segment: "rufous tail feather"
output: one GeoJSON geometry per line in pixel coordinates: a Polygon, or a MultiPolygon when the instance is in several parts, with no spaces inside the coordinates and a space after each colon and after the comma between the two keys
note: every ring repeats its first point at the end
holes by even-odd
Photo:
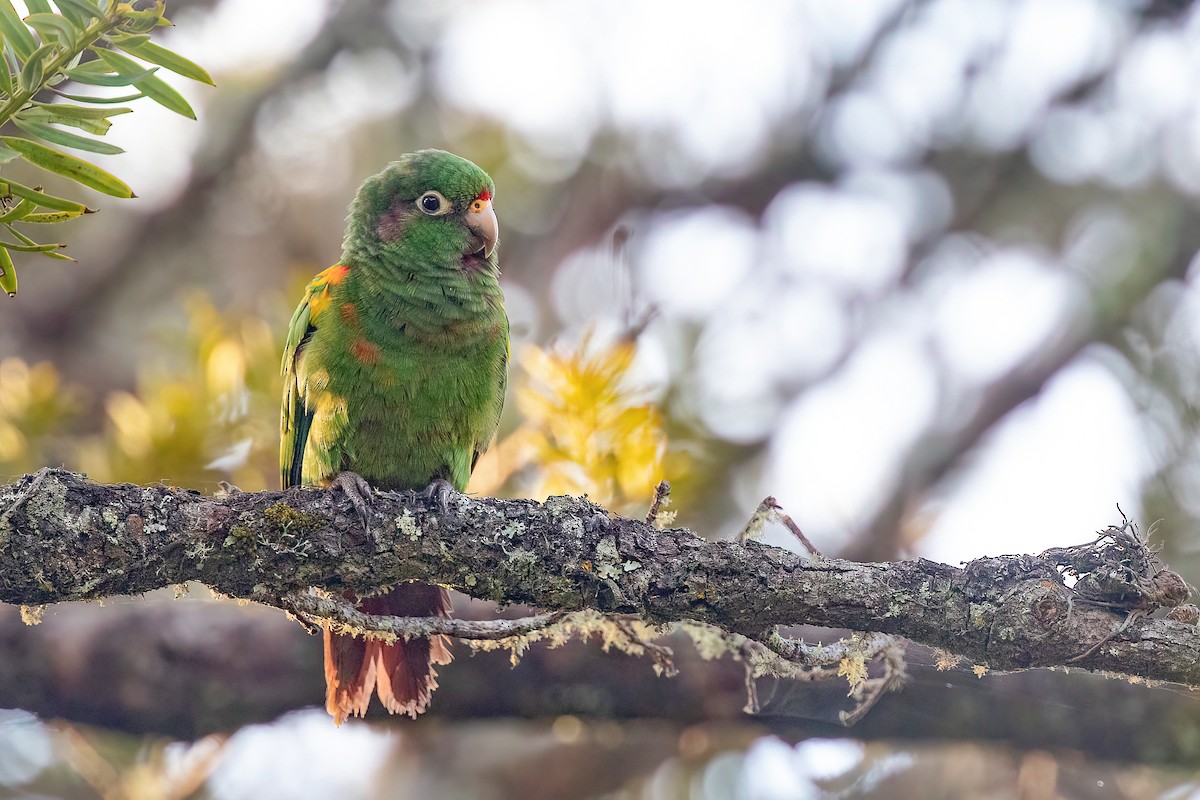
{"type": "MultiPolygon", "coordinates": [[[[324,635],[326,694],[326,708],[338,726],[349,716],[365,716],[372,694],[377,692],[381,702],[390,713],[405,713],[414,718],[427,709],[432,693],[437,687],[437,673],[432,666],[449,664],[452,658],[446,636],[400,640],[390,644],[332,632],[326,627],[324,635]]],[[[358,610],[375,615],[448,617],[452,609],[447,590],[428,584],[406,582],[382,594],[362,599],[357,605],[358,610]]]]}

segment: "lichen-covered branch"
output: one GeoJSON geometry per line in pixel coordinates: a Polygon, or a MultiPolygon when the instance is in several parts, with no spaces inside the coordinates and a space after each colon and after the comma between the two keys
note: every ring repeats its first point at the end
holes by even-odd
{"type": "MultiPolygon", "coordinates": [[[[633,647],[653,625],[700,623],[718,628],[722,646],[738,636],[751,643],[741,656],[753,665],[780,659],[807,668],[835,668],[868,693],[874,689],[859,659],[894,660],[895,644],[886,637],[863,636],[835,661],[819,648],[778,638],[776,627],[807,624],[907,637],[999,671],[1064,664],[1200,686],[1200,631],[1186,622],[1148,617],[1127,624],[1128,612],[1163,604],[1163,576],[1134,574],[1156,565],[1130,550],[1138,540],[1119,528],[1092,550],[1075,548],[1034,556],[983,558],[959,568],[924,560],[889,563],[859,563],[794,553],[754,542],[707,541],[682,528],[660,530],[641,521],[614,516],[587,500],[560,496],[542,503],[452,496],[446,511],[414,495],[377,494],[366,528],[337,491],[306,489],[209,497],[165,486],[98,485],[70,472],[47,469],[0,489],[0,602],[33,605],[141,592],[187,581],[200,581],[229,596],[252,599],[286,608],[312,586],[336,595],[346,590],[364,594],[411,578],[441,583],[478,598],[535,606],[549,612],[591,610],[640,620],[641,629],[628,629],[633,647]],[[1068,588],[1061,571],[1077,572],[1089,594],[1068,588]]],[[[316,607],[296,611],[324,616],[316,607]]]]}

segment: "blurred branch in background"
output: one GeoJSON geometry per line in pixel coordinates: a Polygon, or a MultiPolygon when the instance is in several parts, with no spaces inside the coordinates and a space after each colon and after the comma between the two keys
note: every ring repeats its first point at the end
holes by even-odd
{"type": "MultiPolygon", "coordinates": [[[[226,602],[154,595],[149,602],[56,605],[38,626],[26,627],[15,608],[0,609],[0,706],[25,708],[38,714],[138,734],[166,735],[185,740],[274,720],[285,712],[312,706],[321,696],[320,641],[278,612],[226,602]]],[[[679,675],[669,679],[656,676],[647,662],[616,651],[602,652],[595,642],[572,641],[558,648],[532,647],[513,668],[507,652],[477,652],[459,657],[442,675],[431,718],[446,720],[576,717],[598,721],[657,719],[684,726],[705,722],[744,720],[789,737],[846,735],[836,715],[849,707],[844,683],[798,684],[773,678],[759,679],[762,712],[746,718],[743,666],[731,659],[702,660],[687,635],[676,634],[663,641],[672,648],[679,675]]],[[[913,646],[908,653],[911,680],[904,690],[878,706],[852,729],[856,738],[951,739],[967,728],[979,739],[1002,741],[1019,748],[1072,749],[1096,758],[1188,765],[1200,758],[1197,742],[1187,735],[1200,715],[1200,700],[1178,687],[1151,687],[1079,672],[1028,671],[979,677],[967,669],[947,669],[935,652],[913,646]],[[1058,711],[1063,705],[1075,710],[1068,721],[1058,711]],[[996,714],[998,703],[1011,712],[996,714]]],[[[491,609],[458,596],[455,613],[470,619],[491,609]]],[[[809,629],[795,634],[815,643],[829,633],[809,629]]]]}

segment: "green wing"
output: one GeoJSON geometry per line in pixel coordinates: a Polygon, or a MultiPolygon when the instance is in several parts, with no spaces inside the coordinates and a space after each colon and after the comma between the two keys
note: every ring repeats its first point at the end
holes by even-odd
{"type": "Polygon", "coordinates": [[[284,389],[281,413],[281,443],[280,452],[281,484],[285,488],[302,484],[303,459],[313,418],[313,411],[309,406],[305,393],[306,387],[299,384],[298,365],[304,354],[305,347],[316,330],[315,320],[329,304],[331,288],[345,277],[349,268],[342,266],[334,266],[322,272],[308,285],[304,298],[294,313],[290,323],[281,366],[284,379],[284,389]]]}
{"type": "MultiPolygon", "coordinates": [[[[511,357],[511,343],[509,339],[509,319],[505,316],[503,325],[505,348],[499,384],[497,388],[499,401],[495,424],[498,429],[508,385],[508,367],[511,357]]],[[[481,456],[487,451],[495,437],[495,427],[491,434],[481,443],[474,448],[470,465],[470,472],[473,472],[481,456]]]]}

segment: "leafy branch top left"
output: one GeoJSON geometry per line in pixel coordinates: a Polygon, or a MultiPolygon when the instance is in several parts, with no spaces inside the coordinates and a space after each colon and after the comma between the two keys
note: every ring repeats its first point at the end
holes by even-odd
{"type": "MultiPolygon", "coordinates": [[[[168,24],[164,0],[125,2],[113,0],[53,0],[24,0],[29,13],[23,19],[10,0],[0,0],[0,127],[13,126],[23,135],[0,135],[0,166],[18,159],[112,197],[133,198],[133,190],[120,179],[93,164],[62,151],[51,145],[104,154],[119,154],[123,149],[95,137],[107,134],[111,117],[132,111],[125,104],[146,97],[179,114],[195,120],[195,113],[184,97],[154,73],[161,68],[212,86],[211,76],[197,64],[151,41],[151,32],[168,24]],[[60,87],[68,83],[124,89],[117,96],[68,93],[60,87]]],[[[62,244],[37,242],[15,225],[61,223],[91,212],[84,203],[46,193],[41,186],[26,186],[0,174],[0,289],[14,297],[17,287],[13,253],[37,254],[61,260],[74,260],[60,252],[62,244]]]]}

